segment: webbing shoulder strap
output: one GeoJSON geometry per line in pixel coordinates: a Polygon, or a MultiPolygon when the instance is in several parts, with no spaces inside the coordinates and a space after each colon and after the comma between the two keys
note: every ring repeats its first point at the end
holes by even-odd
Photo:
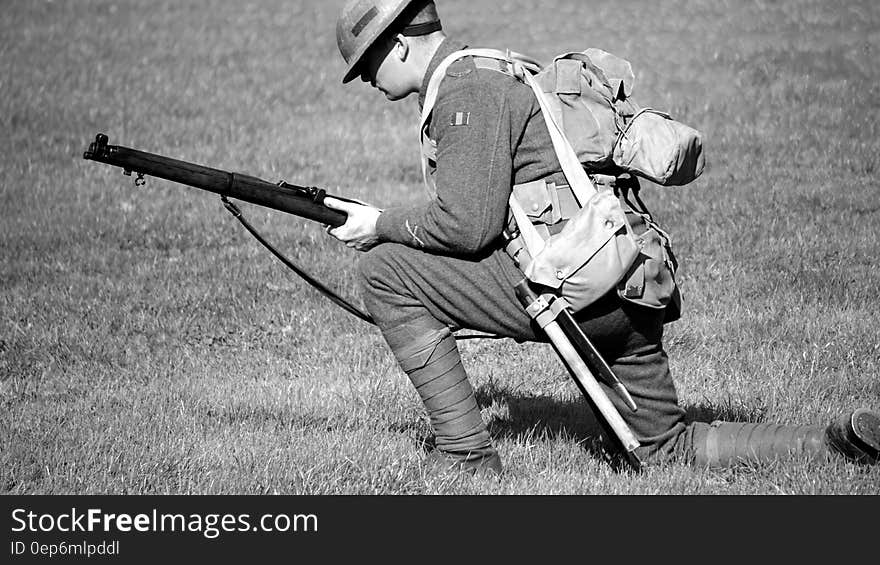
{"type": "Polygon", "coordinates": [[[436,149],[427,134],[428,124],[436,102],[442,80],[451,65],[462,58],[470,56],[495,59],[508,62],[512,65],[516,62],[520,64],[520,68],[537,72],[541,69],[538,62],[524,55],[518,53],[493,49],[464,49],[451,54],[441,61],[434,71],[429,82],[420,118],[419,128],[422,170],[424,181],[430,192],[436,192],[432,180],[428,175],[429,161],[434,160],[436,149]]]}
{"type": "MultiPolygon", "coordinates": [[[[436,190],[428,175],[428,152],[423,148],[432,146],[427,134],[427,126],[436,101],[442,79],[450,65],[463,57],[470,56],[492,59],[506,62],[511,66],[513,75],[530,87],[538,100],[553,146],[563,172],[575,197],[581,206],[585,206],[590,197],[599,191],[581,165],[576,153],[553,115],[547,96],[532,75],[541,69],[537,64],[520,55],[493,49],[466,49],[451,54],[440,63],[429,81],[420,121],[420,131],[422,151],[422,168],[426,186],[431,190],[436,190]]],[[[524,237],[524,243],[530,255],[534,258],[543,248],[544,242],[538,235],[511,193],[509,204],[517,225],[524,237]]]]}
{"type": "Polygon", "coordinates": [[[420,119],[420,132],[424,130],[436,102],[440,84],[449,67],[458,60],[468,56],[488,58],[507,62],[512,64],[517,61],[524,68],[536,73],[541,69],[538,62],[524,55],[509,51],[503,51],[495,49],[464,49],[451,54],[441,61],[433,73],[428,85],[420,119]]]}
{"type": "MultiPolygon", "coordinates": [[[[436,68],[429,82],[421,115],[419,128],[421,147],[431,146],[427,134],[427,126],[438,95],[440,84],[450,65],[462,58],[469,56],[493,59],[506,62],[511,65],[515,76],[531,87],[539,103],[563,172],[576,197],[582,206],[597,189],[582,167],[576,154],[552,114],[547,96],[532,75],[541,69],[535,61],[516,53],[492,49],[465,49],[450,54],[436,68]]],[[[422,163],[423,177],[427,185],[432,188],[427,173],[429,162],[428,151],[422,150],[422,163]]]]}

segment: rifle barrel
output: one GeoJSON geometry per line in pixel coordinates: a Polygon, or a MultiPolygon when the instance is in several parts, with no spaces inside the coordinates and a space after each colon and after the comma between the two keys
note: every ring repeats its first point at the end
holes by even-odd
{"type": "Polygon", "coordinates": [[[230,172],[117,145],[108,145],[108,137],[104,134],[98,134],[82,157],[87,159],[123,168],[127,175],[132,172],[163,179],[295,215],[335,227],[345,224],[347,216],[342,212],[327,207],[323,202],[326,191],[312,187],[303,187],[285,183],[275,184],[252,176],[230,172]]]}

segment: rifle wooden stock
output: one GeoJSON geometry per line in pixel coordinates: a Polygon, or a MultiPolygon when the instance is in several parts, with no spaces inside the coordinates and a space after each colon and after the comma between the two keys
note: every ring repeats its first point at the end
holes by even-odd
{"type": "MultiPolygon", "coordinates": [[[[99,133],[83,155],[84,159],[91,160],[122,168],[126,174],[136,173],[140,176],[152,176],[298,216],[335,227],[345,224],[347,216],[342,212],[329,208],[323,203],[326,192],[322,189],[292,185],[284,182],[276,184],[251,176],[217,169],[117,145],[108,145],[108,136],[99,133]]],[[[332,196],[341,200],[348,199],[332,196]]]]}

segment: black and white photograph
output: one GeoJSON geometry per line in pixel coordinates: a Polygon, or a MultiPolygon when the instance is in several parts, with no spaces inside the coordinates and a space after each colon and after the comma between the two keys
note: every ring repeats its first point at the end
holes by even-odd
{"type": "Polygon", "coordinates": [[[143,528],[268,532],[319,529],[323,516],[295,506],[265,522],[252,518],[164,520],[162,513],[109,514],[64,506],[65,515],[32,513],[19,501],[58,496],[188,496],[448,498],[575,497],[860,497],[880,494],[880,9],[876,0],[498,0],[8,0],[0,5],[0,493],[16,501],[8,553],[50,556],[127,549],[109,533],[143,528]],[[108,532],[105,545],[75,539],[31,550],[31,538],[67,523],[108,532]]]}

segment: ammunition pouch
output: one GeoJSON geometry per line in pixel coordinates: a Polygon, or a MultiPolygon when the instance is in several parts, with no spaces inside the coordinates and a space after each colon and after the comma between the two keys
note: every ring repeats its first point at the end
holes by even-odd
{"type": "Polygon", "coordinates": [[[674,277],[679,265],[673,252],[671,237],[655,221],[645,205],[640,199],[638,182],[632,177],[616,186],[616,190],[626,211],[628,221],[635,233],[640,252],[638,257],[630,270],[618,286],[618,293],[620,297],[631,302],[656,309],[665,309],[665,324],[680,319],[681,307],[681,296],[674,277]]]}
{"type": "Polygon", "coordinates": [[[628,199],[636,182],[627,176],[619,178],[606,175],[593,175],[592,179],[598,190],[581,208],[570,187],[541,180],[513,186],[507,232],[512,234],[505,249],[529,281],[550,288],[570,303],[576,313],[616,287],[618,295],[626,301],[656,309],[667,309],[666,322],[674,321],[680,314],[680,296],[673,276],[677,267],[668,234],[657,225],[640,200],[638,207],[628,199]]]}

